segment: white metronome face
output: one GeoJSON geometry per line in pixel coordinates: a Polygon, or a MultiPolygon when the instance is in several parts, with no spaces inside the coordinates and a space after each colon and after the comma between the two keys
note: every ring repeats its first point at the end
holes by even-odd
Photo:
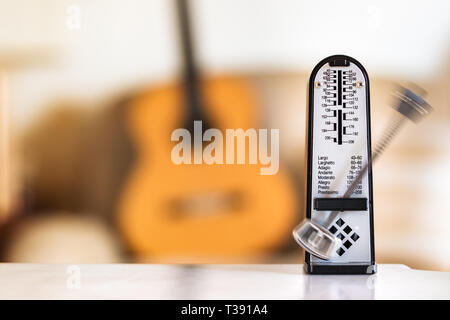
{"type": "MultiPolygon", "coordinates": [[[[349,66],[331,67],[328,63],[324,64],[316,74],[313,85],[314,104],[312,112],[313,116],[312,124],[313,128],[311,144],[312,148],[312,156],[311,205],[316,198],[342,197],[350,184],[367,162],[368,158],[368,138],[366,97],[367,83],[362,71],[354,64],[350,62],[349,66]]],[[[327,261],[311,256],[311,261],[315,263],[337,263],[368,264],[371,260],[370,235],[370,216],[368,211],[349,211],[341,212],[328,229],[336,236],[341,239],[342,243],[331,259],[327,261]]],[[[350,197],[355,198],[369,198],[369,191],[368,176],[366,173],[350,197]]],[[[330,213],[329,211],[316,211],[312,204],[311,209],[311,219],[321,224],[325,222],[330,213]]]]}

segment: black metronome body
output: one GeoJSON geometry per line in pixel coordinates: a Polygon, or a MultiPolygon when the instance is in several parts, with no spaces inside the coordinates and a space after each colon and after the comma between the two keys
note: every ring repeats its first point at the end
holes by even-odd
{"type": "Polygon", "coordinates": [[[313,69],[309,82],[309,94],[307,126],[307,181],[306,216],[314,222],[324,227],[340,240],[329,260],[321,259],[306,252],[305,259],[307,273],[328,274],[371,274],[376,272],[374,251],[373,208],[371,153],[369,78],[363,66],[353,58],[341,55],[334,55],[323,60],[313,69]],[[367,171],[350,195],[345,195],[353,181],[368,163],[367,171]],[[336,212],[334,219],[330,220],[330,212],[336,212]]]}

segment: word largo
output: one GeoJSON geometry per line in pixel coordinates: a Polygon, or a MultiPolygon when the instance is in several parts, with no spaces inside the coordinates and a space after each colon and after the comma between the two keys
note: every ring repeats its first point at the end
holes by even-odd
{"type": "Polygon", "coordinates": [[[273,175],[277,173],[279,169],[279,129],[270,129],[270,156],[268,145],[268,129],[259,129],[258,132],[252,128],[245,131],[242,129],[226,129],[225,138],[225,151],[224,148],[224,138],[222,133],[219,129],[211,128],[202,133],[202,121],[194,121],[194,142],[191,141],[191,133],[186,128],[178,128],[173,131],[171,137],[171,141],[180,141],[172,148],[171,157],[173,163],[178,165],[183,164],[192,164],[191,148],[193,144],[194,151],[193,154],[193,163],[198,164],[219,165],[235,163],[235,150],[236,152],[236,164],[245,164],[246,158],[246,149],[249,151],[248,158],[249,164],[257,164],[259,159],[259,163],[265,166],[260,169],[260,175],[273,175]],[[204,147],[203,142],[211,142],[204,147]],[[246,143],[248,137],[248,149],[246,143]],[[224,158],[224,150],[225,152],[225,161],[224,158]]]}

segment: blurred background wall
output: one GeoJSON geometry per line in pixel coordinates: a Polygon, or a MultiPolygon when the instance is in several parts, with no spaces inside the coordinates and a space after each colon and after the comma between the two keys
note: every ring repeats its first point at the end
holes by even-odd
{"type": "MultiPolygon", "coordinates": [[[[2,71],[2,119],[3,145],[9,156],[3,158],[3,194],[10,194],[12,204],[5,207],[1,235],[3,261],[56,261],[60,262],[159,261],[153,257],[142,257],[130,248],[116,225],[117,202],[136,156],[125,127],[128,101],[142,92],[177,81],[182,69],[173,0],[132,1],[0,0],[0,67],[2,71]]],[[[450,4],[446,1],[359,1],[191,0],[192,21],[199,63],[204,74],[230,74],[244,79],[254,94],[259,118],[258,127],[280,128],[281,157],[296,197],[295,218],[288,221],[292,227],[302,219],[306,91],[308,75],[318,61],[331,54],[347,54],[361,61],[371,77],[372,137],[375,142],[390,114],[391,93],[397,84],[412,81],[428,91],[428,100],[435,108],[435,112],[421,124],[407,126],[374,169],[376,253],[378,263],[404,263],[412,267],[450,271],[450,237],[447,230],[450,223],[450,114],[449,103],[450,69],[450,4]]],[[[239,257],[238,261],[301,262],[302,253],[287,233],[277,245],[253,260],[239,257]]]]}

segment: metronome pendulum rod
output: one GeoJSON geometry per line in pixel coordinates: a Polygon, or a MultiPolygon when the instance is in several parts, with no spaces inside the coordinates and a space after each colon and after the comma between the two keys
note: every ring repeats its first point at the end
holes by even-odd
{"type": "MultiPolygon", "coordinates": [[[[381,139],[377,144],[372,154],[372,160],[367,162],[363,168],[362,168],[345,193],[344,192],[343,198],[347,198],[351,196],[358,185],[367,171],[370,165],[375,162],[392,140],[406,121],[406,117],[397,115],[392,119],[390,124],[385,130],[383,135],[381,139]]],[[[323,225],[326,229],[330,226],[338,215],[340,211],[332,211],[327,219],[323,225]]]]}

